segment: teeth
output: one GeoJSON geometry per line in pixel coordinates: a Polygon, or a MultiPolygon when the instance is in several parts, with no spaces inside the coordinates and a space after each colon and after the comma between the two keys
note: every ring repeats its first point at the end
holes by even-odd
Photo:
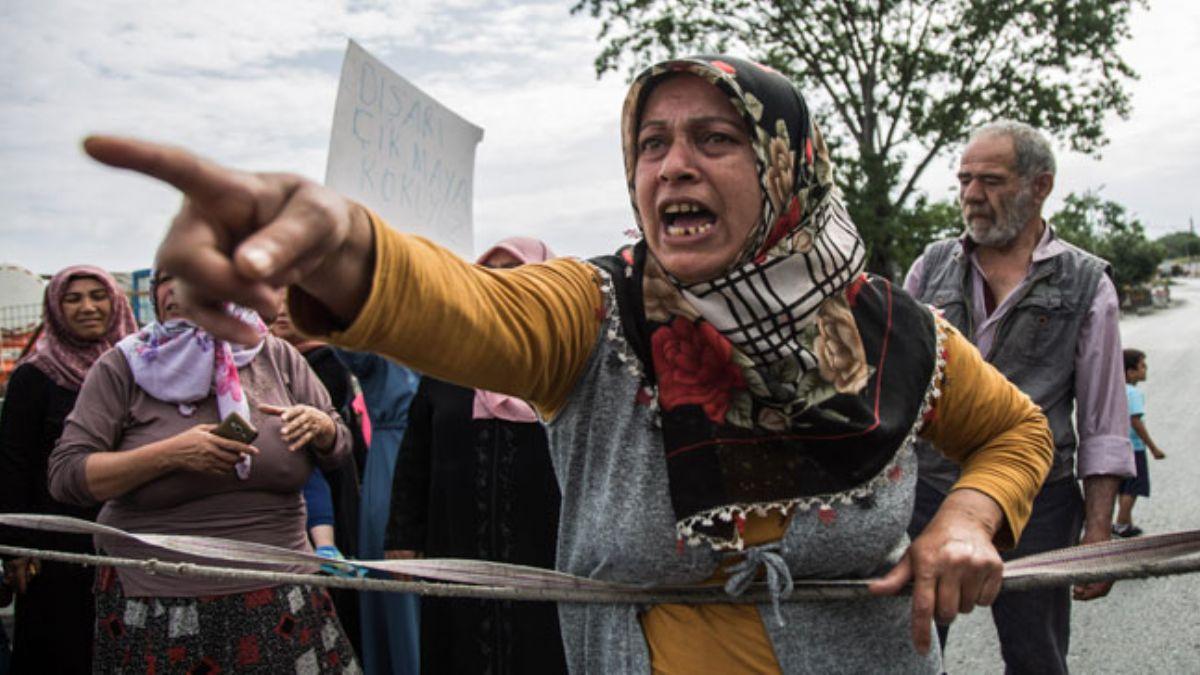
{"type": "Polygon", "coordinates": [[[666,206],[663,211],[664,214],[678,214],[699,212],[702,210],[700,206],[690,203],[674,203],[666,206]]]}
{"type": "Polygon", "coordinates": [[[706,232],[713,227],[713,223],[706,223],[699,226],[693,226],[687,227],[671,225],[667,226],[666,231],[671,236],[690,236],[706,232]]]}

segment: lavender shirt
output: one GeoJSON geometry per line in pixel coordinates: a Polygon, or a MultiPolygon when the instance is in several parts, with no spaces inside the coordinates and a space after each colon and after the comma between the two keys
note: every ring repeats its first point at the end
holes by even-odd
{"type": "MultiPolygon", "coordinates": [[[[1122,349],[1118,324],[1119,308],[1115,287],[1107,275],[1103,275],[1079,333],[1075,355],[1076,422],[1078,439],[1077,471],[1080,478],[1098,475],[1133,476],[1134,468],[1129,441],[1126,435],[1128,414],[1125,394],[1122,349]]],[[[1052,236],[1052,228],[1047,225],[1035,250],[1025,280],[988,315],[985,298],[986,280],[975,253],[970,251],[973,295],[971,305],[974,333],[970,338],[982,354],[987,355],[993,345],[998,327],[1023,295],[1035,263],[1063,253],[1066,249],[1060,240],[1052,236]]],[[[915,296],[924,276],[924,256],[914,262],[905,280],[905,289],[915,296]]]]}

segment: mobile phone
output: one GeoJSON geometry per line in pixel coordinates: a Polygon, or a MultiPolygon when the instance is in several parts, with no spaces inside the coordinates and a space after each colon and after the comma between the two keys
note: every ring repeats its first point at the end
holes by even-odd
{"type": "Polygon", "coordinates": [[[230,412],[212,433],[218,436],[245,444],[249,444],[257,438],[258,431],[255,427],[236,412],[230,412]]]}

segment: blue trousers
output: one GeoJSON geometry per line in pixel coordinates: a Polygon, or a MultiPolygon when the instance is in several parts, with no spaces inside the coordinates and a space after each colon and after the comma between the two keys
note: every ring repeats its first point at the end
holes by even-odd
{"type": "MultiPolygon", "coordinates": [[[[991,609],[1007,673],[1021,675],[1066,674],[1070,635],[1071,588],[1063,587],[1016,592],[1006,591],[1000,593],[991,609]]],[[[1072,546],[1078,543],[1083,523],[1083,500],[1078,483],[1073,477],[1046,484],[1035,500],[1031,517],[1024,530],[1018,547],[1001,555],[1006,561],[1030,555],[1072,546]]],[[[909,527],[909,536],[914,538],[924,529],[946,496],[918,479],[913,518],[909,527]]],[[[944,651],[950,626],[937,626],[944,651]]]]}
{"type": "MultiPolygon", "coordinates": [[[[360,608],[363,651],[361,656],[366,675],[418,675],[420,668],[419,645],[419,595],[395,593],[366,592],[360,594],[360,608]]],[[[390,508],[392,480],[403,432],[403,428],[375,427],[365,467],[360,504],[359,554],[361,559],[378,559],[383,557],[385,535],[390,508]]],[[[384,574],[373,572],[369,576],[387,578],[384,574]]]]}

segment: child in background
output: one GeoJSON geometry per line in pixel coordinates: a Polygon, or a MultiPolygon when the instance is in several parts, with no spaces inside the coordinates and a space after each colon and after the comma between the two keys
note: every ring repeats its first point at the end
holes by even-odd
{"type": "Polygon", "coordinates": [[[1136,384],[1146,380],[1147,367],[1145,353],[1135,349],[1125,349],[1123,353],[1130,424],[1129,436],[1134,450],[1137,473],[1136,477],[1124,480],[1120,488],[1118,516],[1113,526],[1113,533],[1122,537],[1134,537],[1142,534],[1143,530],[1132,523],[1132,509],[1138,496],[1150,497],[1150,485],[1146,455],[1147,448],[1157,460],[1167,457],[1151,439],[1143,418],[1145,407],[1143,392],[1137,388],[1136,384]]]}

